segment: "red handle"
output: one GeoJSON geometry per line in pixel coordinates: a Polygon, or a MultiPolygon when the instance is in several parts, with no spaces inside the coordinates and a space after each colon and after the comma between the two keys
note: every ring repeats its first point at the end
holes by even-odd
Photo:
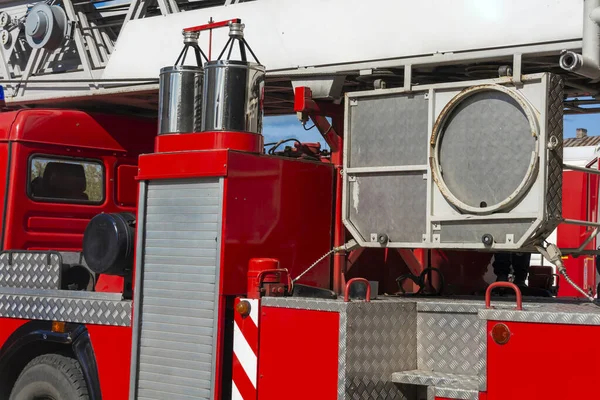
{"type": "Polygon", "coordinates": [[[237,18],[235,19],[226,20],[224,21],[214,22],[207,24],[186,28],[185,27],[184,32],[197,32],[219,28],[229,26],[230,23],[241,23],[241,19],[237,18]]]}
{"type": "Polygon", "coordinates": [[[493,308],[491,306],[491,293],[494,288],[498,288],[500,287],[513,289],[516,295],[516,301],[517,303],[516,310],[522,310],[522,295],[520,290],[515,284],[508,282],[495,282],[488,286],[485,296],[486,308],[487,309],[493,308]]]}
{"type": "Polygon", "coordinates": [[[369,281],[363,278],[353,278],[348,281],[345,288],[344,301],[345,302],[349,302],[349,290],[353,283],[357,282],[361,282],[365,284],[367,288],[365,301],[370,302],[371,289],[369,281]]]}

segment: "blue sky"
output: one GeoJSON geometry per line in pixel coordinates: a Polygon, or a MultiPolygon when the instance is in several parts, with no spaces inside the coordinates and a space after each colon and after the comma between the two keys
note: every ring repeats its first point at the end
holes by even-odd
{"type": "MultiPolygon", "coordinates": [[[[265,143],[274,142],[282,139],[295,138],[303,142],[320,142],[324,148],[325,143],[316,128],[309,131],[305,131],[297,119],[295,115],[285,116],[276,116],[266,117],[264,121],[264,129],[265,143]]],[[[588,135],[593,136],[600,135],[600,114],[591,114],[587,115],[569,115],[565,116],[564,125],[564,138],[575,137],[575,130],[578,128],[584,128],[588,129],[588,135]]],[[[306,126],[312,126],[311,121],[306,126]]]]}
{"type": "Polygon", "coordinates": [[[566,138],[575,136],[575,130],[578,128],[586,128],[588,131],[588,135],[592,136],[596,136],[600,135],[600,114],[590,114],[586,115],[569,115],[565,116],[564,123],[564,137],[566,138]]]}

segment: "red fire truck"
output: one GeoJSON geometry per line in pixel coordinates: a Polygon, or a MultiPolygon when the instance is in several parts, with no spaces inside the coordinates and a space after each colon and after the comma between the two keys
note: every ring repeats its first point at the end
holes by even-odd
{"type": "MultiPolygon", "coordinates": [[[[573,100],[579,95],[596,93],[600,71],[600,0],[585,0],[576,6],[542,0],[532,1],[545,16],[564,14],[568,21],[558,33],[539,32],[521,19],[511,25],[515,31],[486,35],[484,48],[471,49],[473,36],[448,30],[448,38],[461,39],[451,51],[409,49],[405,55],[391,42],[392,54],[373,44],[342,60],[314,52],[320,61],[291,67],[298,59],[281,61],[286,35],[296,39],[298,21],[278,23],[275,39],[266,23],[248,44],[240,16],[250,25],[294,5],[288,0],[245,3],[127,22],[148,7],[132,1],[115,60],[134,59],[152,40],[131,47],[137,34],[158,35],[155,24],[174,24],[179,43],[176,62],[164,63],[155,88],[142,78],[137,96],[121,94],[115,86],[123,77],[79,81],[99,94],[78,94],[49,103],[41,97],[28,99],[19,85],[0,116],[0,188],[4,186],[0,262],[0,400],[230,399],[416,399],[595,399],[596,337],[600,332],[600,309],[579,265],[562,260],[597,255],[597,170],[563,163],[563,112],[586,112],[586,100],[573,100]],[[540,253],[554,268],[532,269],[528,286],[499,281],[488,286],[483,277],[494,254],[540,253]],[[265,147],[262,132],[265,113],[295,112],[303,125],[315,124],[331,151],[291,138],[265,147]],[[136,104],[151,117],[135,117],[113,106],[112,113],[93,112],[101,100],[136,104]],[[576,209],[562,204],[576,190],[585,204],[576,209]],[[515,43],[513,35],[531,30],[535,43],[515,43]],[[212,54],[220,35],[228,29],[220,54],[212,54]],[[558,227],[558,245],[545,240],[558,227]],[[140,96],[158,94],[157,107],[140,96]],[[582,40],[573,40],[572,30],[582,30],[582,40]],[[266,72],[263,54],[275,65],[266,72]],[[48,109],[59,103],[72,109],[48,109]]],[[[105,26],[66,23],[74,11],[72,2],[32,6],[24,19],[2,24],[24,30],[14,37],[56,61],[60,40],[75,40],[78,53],[91,52],[94,34],[82,34],[105,26]]],[[[532,5],[511,0],[512,8],[493,8],[505,31],[512,17],[524,18],[532,5]]],[[[321,6],[339,9],[355,0],[332,0],[321,6]]],[[[352,43],[381,43],[381,38],[368,34],[352,43]]],[[[39,76],[30,83],[45,88],[54,81],[39,76]]],[[[484,19],[491,10],[462,6],[484,19]]],[[[457,21],[448,8],[435,21],[457,21]]],[[[163,1],[158,8],[178,11],[179,3],[163,1]]],[[[495,26],[479,22],[473,27],[489,33],[495,26]]],[[[377,22],[370,28],[407,31],[377,22]]],[[[393,12],[397,2],[380,0],[393,12]]],[[[418,31],[431,39],[431,26],[418,31]]]]}

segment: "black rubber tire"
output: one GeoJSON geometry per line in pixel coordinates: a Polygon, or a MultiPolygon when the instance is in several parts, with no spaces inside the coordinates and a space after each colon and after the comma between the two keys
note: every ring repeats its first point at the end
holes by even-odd
{"type": "Polygon", "coordinates": [[[38,357],[29,362],[23,370],[17,380],[12,390],[9,400],[89,400],[86,383],[79,363],[74,359],[57,354],[47,354],[38,357]]]}

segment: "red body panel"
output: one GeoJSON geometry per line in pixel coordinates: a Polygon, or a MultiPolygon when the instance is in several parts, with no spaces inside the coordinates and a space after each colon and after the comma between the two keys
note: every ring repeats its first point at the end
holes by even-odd
{"type": "Polygon", "coordinates": [[[270,400],[282,398],[288,400],[323,399],[337,399],[338,381],[339,314],[332,312],[266,307],[261,307],[260,334],[258,396],[258,400],[270,400]]]}
{"type": "MultiPolygon", "coordinates": [[[[234,295],[245,294],[248,263],[251,258],[272,258],[280,260],[280,268],[288,268],[292,277],[296,277],[331,248],[332,232],[332,210],[333,170],[330,165],[320,163],[296,161],[287,159],[231,152],[227,177],[225,181],[226,189],[223,244],[224,248],[222,262],[223,276],[227,277],[223,282],[223,294],[234,295]]],[[[330,259],[327,258],[302,278],[301,283],[324,287],[330,287],[330,259]]]]}
{"type": "Polygon", "coordinates": [[[157,137],[155,150],[158,153],[203,150],[226,149],[256,153],[263,153],[263,135],[241,132],[203,132],[201,133],[161,135],[157,137]]]}
{"type": "Polygon", "coordinates": [[[222,176],[226,175],[227,171],[228,154],[228,150],[217,150],[213,151],[200,151],[176,153],[162,153],[142,155],[139,159],[139,171],[138,180],[162,179],[171,179],[201,177],[222,176]]]}
{"type": "Polygon", "coordinates": [[[498,345],[490,338],[490,332],[496,322],[490,321],[487,326],[487,400],[521,400],[538,399],[551,400],[592,399],[598,397],[597,386],[588,383],[597,381],[598,361],[600,354],[600,347],[589,344],[595,343],[600,333],[600,326],[593,326],[503,322],[509,327],[511,334],[509,342],[504,345],[498,345]],[[568,340],[568,345],[557,347],[557,341],[561,338],[578,338],[574,340],[568,340]],[[564,368],[571,365],[574,368],[564,368]]]}
{"type": "Polygon", "coordinates": [[[14,331],[23,325],[30,321],[28,320],[22,319],[4,318],[0,318],[0,349],[4,345],[7,339],[11,336],[14,331]]]}
{"type": "Polygon", "coordinates": [[[103,326],[101,325],[87,325],[88,330],[91,342],[93,346],[100,378],[100,383],[103,399],[112,400],[127,400],[129,396],[130,360],[131,353],[132,331],[130,327],[103,326]]]}
{"type": "MultiPolygon", "coordinates": [[[[587,220],[591,217],[597,215],[598,209],[597,193],[598,187],[597,177],[578,171],[564,171],[563,176],[563,217],[567,219],[587,220]]],[[[575,258],[570,256],[563,260],[570,278],[586,291],[591,290],[595,292],[595,282],[596,278],[594,257],[582,256],[575,258]]],[[[561,248],[578,248],[590,234],[593,228],[573,225],[562,224],[558,226],[557,239],[557,245],[561,248]]],[[[580,293],[561,279],[558,297],[583,297],[580,293]]],[[[588,245],[587,249],[595,249],[595,239],[588,245]]]]}

